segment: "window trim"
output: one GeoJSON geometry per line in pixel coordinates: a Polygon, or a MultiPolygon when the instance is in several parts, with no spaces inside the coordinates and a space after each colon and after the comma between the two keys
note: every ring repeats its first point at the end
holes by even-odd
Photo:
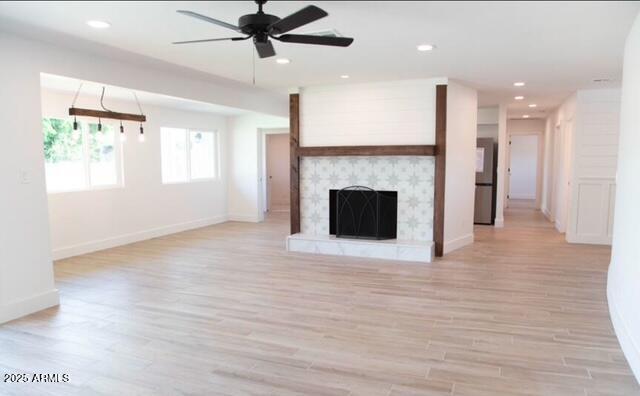
{"type": "MultiPolygon", "coordinates": [[[[110,184],[92,186],[91,181],[89,135],[88,127],[84,127],[89,124],[95,123],[93,119],[85,117],[78,117],[77,119],[82,135],[82,163],[84,171],[83,174],[83,187],[71,189],[50,190],[45,180],[47,194],[52,195],[71,193],[124,189],[124,162],[123,160],[124,146],[123,142],[119,139],[118,126],[108,122],[103,124],[113,128],[114,134],[114,155],[116,171],[116,184],[110,184]]],[[[42,115],[41,119],[49,118],[63,120],[69,120],[69,116],[47,115],[42,115]]],[[[46,159],[42,159],[45,167],[45,178],[46,180],[46,159]]]]}
{"type": "Polygon", "coordinates": [[[197,183],[216,181],[220,179],[220,162],[219,139],[219,134],[217,129],[191,128],[167,126],[162,126],[160,129],[160,169],[161,185],[173,185],[197,183]],[[186,156],[186,180],[170,181],[165,181],[164,179],[162,161],[163,161],[162,150],[162,131],[166,129],[180,130],[184,132],[186,156]],[[213,161],[214,165],[213,176],[209,177],[205,177],[193,178],[191,172],[191,144],[190,133],[192,132],[209,133],[213,135],[213,152],[214,156],[213,161]]]}

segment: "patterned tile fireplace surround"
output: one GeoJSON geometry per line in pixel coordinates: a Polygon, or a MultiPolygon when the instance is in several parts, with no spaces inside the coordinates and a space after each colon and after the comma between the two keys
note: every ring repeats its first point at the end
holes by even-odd
{"type": "Polygon", "coordinates": [[[300,165],[300,195],[301,233],[290,236],[287,241],[288,250],[318,253],[358,256],[399,260],[430,262],[433,254],[434,157],[420,156],[339,156],[334,157],[302,157],[300,165]],[[397,228],[397,240],[385,241],[357,240],[342,238],[336,238],[329,235],[329,189],[340,189],[355,185],[365,186],[377,190],[397,191],[398,197],[397,228]]]}

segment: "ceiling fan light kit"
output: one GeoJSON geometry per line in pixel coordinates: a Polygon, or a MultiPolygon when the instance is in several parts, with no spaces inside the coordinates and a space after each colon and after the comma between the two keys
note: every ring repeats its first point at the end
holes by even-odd
{"type": "Polygon", "coordinates": [[[240,41],[252,39],[257,52],[260,58],[268,58],[276,55],[272,40],[290,43],[346,47],[353,43],[353,38],[311,35],[287,34],[287,32],[328,16],[327,12],[313,5],[308,6],[282,19],[274,15],[263,13],[263,6],[267,0],[256,0],[258,7],[258,12],[254,14],[248,14],[240,17],[237,26],[197,13],[185,10],[177,10],[178,13],[226,28],[247,35],[242,37],[233,37],[195,40],[174,42],[173,44],[184,44],[221,41],[240,41]]]}

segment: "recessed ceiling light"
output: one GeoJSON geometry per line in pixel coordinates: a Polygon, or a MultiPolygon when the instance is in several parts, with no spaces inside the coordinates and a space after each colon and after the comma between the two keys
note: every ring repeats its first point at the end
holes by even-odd
{"type": "Polygon", "coordinates": [[[526,114],[522,116],[522,118],[526,118],[525,119],[530,117],[530,116],[526,114]]]}
{"type": "Polygon", "coordinates": [[[525,86],[525,82],[514,82],[513,85],[517,87],[520,87],[525,86]]]}
{"type": "Polygon", "coordinates": [[[528,107],[531,108],[536,108],[537,106],[537,104],[529,104],[528,107]]]}
{"type": "Polygon", "coordinates": [[[435,47],[435,46],[431,44],[422,44],[417,46],[417,50],[420,51],[424,52],[425,51],[430,51],[436,48],[435,47]]]}
{"type": "Polygon", "coordinates": [[[515,96],[514,99],[517,100],[523,100],[524,98],[524,96],[515,96]]]}
{"type": "Polygon", "coordinates": [[[111,24],[105,21],[95,20],[89,20],[91,21],[87,21],[86,24],[91,27],[97,29],[105,29],[110,27],[112,25],[111,24]]]}
{"type": "Polygon", "coordinates": [[[286,58],[278,58],[277,60],[276,58],[276,63],[281,64],[289,64],[290,62],[290,60],[286,58]]]}
{"type": "Polygon", "coordinates": [[[339,76],[343,79],[347,79],[351,76],[344,74],[346,75],[344,75],[339,76]]]}

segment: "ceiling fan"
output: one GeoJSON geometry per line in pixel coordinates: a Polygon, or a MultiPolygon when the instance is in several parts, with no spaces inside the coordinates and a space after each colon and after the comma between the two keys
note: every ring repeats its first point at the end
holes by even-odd
{"type": "Polygon", "coordinates": [[[353,43],[353,38],[344,37],[292,34],[285,33],[320,19],[328,15],[325,11],[313,5],[308,6],[282,19],[274,15],[263,13],[263,6],[267,0],[254,0],[258,5],[258,13],[245,15],[240,17],[237,26],[197,13],[185,10],[177,10],[178,13],[236,31],[245,35],[241,37],[231,37],[174,42],[173,44],[183,44],[222,41],[240,41],[252,38],[260,59],[276,55],[271,39],[283,42],[293,43],[346,47],[353,43]]]}

